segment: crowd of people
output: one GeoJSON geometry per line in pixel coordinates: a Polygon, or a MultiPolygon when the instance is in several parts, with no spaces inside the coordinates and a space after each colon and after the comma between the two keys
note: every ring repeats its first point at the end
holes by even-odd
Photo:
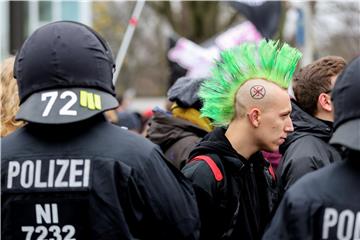
{"type": "Polygon", "coordinates": [[[116,67],[109,45],[99,34],[89,27],[78,22],[60,21],[42,26],[30,35],[14,57],[1,64],[1,239],[87,239],[102,240],[125,239],[222,239],[360,239],[360,193],[357,186],[360,177],[360,55],[348,63],[340,56],[326,56],[296,70],[302,55],[299,50],[279,41],[262,40],[258,43],[245,43],[224,51],[207,78],[179,78],[168,91],[169,109],[157,108],[145,116],[120,110],[112,79],[116,67]],[[268,158],[273,152],[281,157],[278,167],[268,158]],[[289,95],[289,86],[293,88],[294,96],[289,95]]]}

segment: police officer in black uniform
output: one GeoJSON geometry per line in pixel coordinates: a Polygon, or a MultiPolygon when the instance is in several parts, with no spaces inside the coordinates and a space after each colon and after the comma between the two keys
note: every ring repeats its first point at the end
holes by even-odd
{"type": "Polygon", "coordinates": [[[331,144],[341,146],[344,151],[344,161],[334,163],[322,169],[304,176],[287,191],[271,223],[270,227],[262,239],[334,239],[360,239],[360,190],[359,186],[360,180],[360,97],[359,93],[360,89],[360,57],[357,58],[351,62],[339,77],[333,90],[332,97],[334,104],[335,112],[334,133],[330,141],[331,144]]]}
{"type": "Polygon", "coordinates": [[[56,239],[96,240],[107,239],[197,239],[199,226],[197,208],[192,189],[181,174],[168,165],[158,147],[141,137],[107,122],[102,113],[106,110],[116,108],[118,104],[115,95],[112,79],[115,65],[108,45],[98,34],[85,25],[73,22],[62,21],[45,25],[34,32],[25,42],[17,55],[14,71],[18,82],[21,105],[16,119],[28,121],[27,125],[2,140],[1,178],[2,224],[1,238],[5,240],[56,239]]]}

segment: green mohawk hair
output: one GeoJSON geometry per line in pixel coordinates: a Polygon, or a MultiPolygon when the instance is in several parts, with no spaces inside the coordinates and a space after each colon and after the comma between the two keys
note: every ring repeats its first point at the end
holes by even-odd
{"type": "Polygon", "coordinates": [[[291,47],[285,43],[280,47],[278,41],[268,40],[261,40],[258,45],[251,43],[246,43],[221,53],[221,60],[216,61],[216,65],[212,70],[212,74],[211,78],[204,82],[200,88],[199,95],[203,103],[201,111],[203,117],[207,117],[213,120],[212,124],[215,126],[227,126],[233,118],[235,113],[235,99],[236,93],[240,86],[244,84],[247,80],[254,79],[265,79],[274,83],[283,88],[288,88],[297,64],[302,55],[299,50],[291,47]]]}

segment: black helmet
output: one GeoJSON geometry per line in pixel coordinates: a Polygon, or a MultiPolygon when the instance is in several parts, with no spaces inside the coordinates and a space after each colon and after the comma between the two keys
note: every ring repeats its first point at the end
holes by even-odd
{"type": "Polygon", "coordinates": [[[93,30],[89,27],[80,23],[67,21],[59,21],[41,27],[28,37],[17,54],[14,69],[14,77],[18,80],[20,103],[20,108],[16,119],[39,123],[56,124],[69,123],[83,120],[109,109],[116,108],[118,103],[115,97],[115,92],[112,80],[115,66],[111,51],[107,43],[93,30]]]}
{"type": "Polygon", "coordinates": [[[359,93],[360,89],[360,56],[352,60],[343,71],[336,81],[332,95],[332,100],[335,108],[334,113],[335,117],[334,122],[334,128],[335,130],[330,141],[330,143],[337,145],[341,145],[349,149],[360,151],[360,97],[359,93]]]}

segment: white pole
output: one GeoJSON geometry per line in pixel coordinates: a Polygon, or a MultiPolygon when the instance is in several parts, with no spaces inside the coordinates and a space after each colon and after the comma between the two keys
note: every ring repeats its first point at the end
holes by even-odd
{"type": "Polygon", "coordinates": [[[10,5],[9,1],[0,1],[0,17],[1,21],[0,26],[0,61],[2,61],[9,56],[9,42],[10,30],[9,25],[10,27],[9,20],[10,5]]]}
{"type": "Polygon", "coordinates": [[[304,46],[304,55],[302,61],[302,65],[304,66],[309,64],[313,62],[314,49],[313,34],[313,18],[311,9],[310,4],[312,3],[308,2],[303,2],[304,20],[305,39],[304,46]]]}
{"type": "Polygon", "coordinates": [[[122,65],[124,59],[129,45],[136,26],[140,15],[145,3],[145,0],[138,0],[137,2],[131,18],[130,19],[121,45],[118,52],[116,59],[116,70],[113,76],[113,82],[116,86],[116,82],[121,69],[122,65]]]}

